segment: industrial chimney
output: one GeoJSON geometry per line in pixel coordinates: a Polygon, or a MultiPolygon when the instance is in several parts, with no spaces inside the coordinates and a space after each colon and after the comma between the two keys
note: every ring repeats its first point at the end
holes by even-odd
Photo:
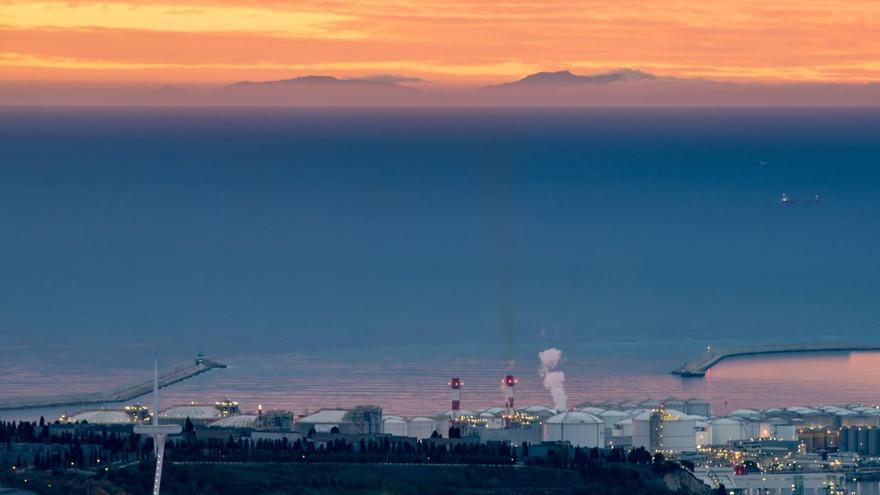
{"type": "Polygon", "coordinates": [[[516,378],[512,375],[507,375],[503,381],[503,388],[505,400],[505,426],[510,426],[512,418],[514,414],[514,388],[517,382],[516,378]]]}
{"type": "Polygon", "coordinates": [[[461,390],[463,383],[461,379],[457,377],[453,377],[450,382],[451,392],[451,408],[452,414],[451,418],[453,422],[457,422],[460,416],[461,390]]]}

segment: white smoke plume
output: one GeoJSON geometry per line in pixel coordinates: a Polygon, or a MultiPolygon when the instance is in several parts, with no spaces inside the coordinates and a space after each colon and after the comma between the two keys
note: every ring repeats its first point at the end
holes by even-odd
{"type": "Polygon", "coordinates": [[[539,353],[539,357],[541,364],[538,370],[539,375],[543,380],[543,386],[550,392],[554,402],[554,407],[561,412],[567,410],[567,397],[564,388],[565,374],[561,371],[554,371],[562,359],[562,354],[561,350],[554,348],[550,348],[539,353]]]}

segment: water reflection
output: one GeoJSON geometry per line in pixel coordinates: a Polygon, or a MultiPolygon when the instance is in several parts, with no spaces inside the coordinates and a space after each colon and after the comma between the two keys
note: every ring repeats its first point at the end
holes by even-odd
{"type": "MultiPolygon", "coordinates": [[[[498,382],[506,371],[503,361],[489,362],[479,357],[398,355],[378,354],[367,357],[334,357],[311,353],[280,353],[224,358],[230,369],[214,371],[171,387],[163,393],[163,405],[212,401],[229,396],[239,401],[245,409],[255,409],[258,403],[267,408],[287,408],[299,413],[327,407],[345,407],[365,403],[379,404],[387,411],[405,415],[428,414],[447,408],[450,396],[446,386],[451,375],[464,378],[463,408],[476,409],[497,405],[503,401],[498,382]]],[[[565,371],[570,406],[586,401],[596,402],[669,397],[708,399],[717,415],[741,408],[871,402],[880,384],[880,353],[817,353],[731,358],[720,363],[703,378],[679,378],[667,373],[676,363],[651,353],[633,349],[621,355],[571,352],[560,367],[565,371]]],[[[33,361],[22,359],[1,365],[0,382],[5,397],[40,395],[98,390],[148,376],[149,369],[117,366],[96,370],[82,365],[62,370],[48,362],[32,367],[33,361]]],[[[518,364],[517,403],[522,404],[551,404],[551,396],[542,386],[536,370],[525,357],[518,364]]],[[[10,417],[10,412],[0,412],[0,417],[10,417]]]]}

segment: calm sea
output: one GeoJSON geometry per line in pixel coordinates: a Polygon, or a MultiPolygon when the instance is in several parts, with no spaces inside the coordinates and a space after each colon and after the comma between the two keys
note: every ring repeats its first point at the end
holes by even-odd
{"type": "Polygon", "coordinates": [[[667,372],[711,346],[801,342],[880,343],[880,223],[880,112],[875,110],[655,109],[554,110],[456,109],[439,110],[86,108],[3,108],[0,119],[0,397],[96,390],[148,376],[155,351],[167,365],[203,352],[231,366],[171,387],[162,398],[165,404],[232,397],[247,409],[281,407],[300,411],[373,402],[396,414],[427,414],[448,407],[447,379],[457,375],[465,379],[464,408],[500,404],[499,381],[512,359],[520,404],[552,402],[537,376],[537,352],[553,346],[563,350],[569,402],[678,397],[708,398],[717,413],[737,408],[880,401],[880,353],[839,353],[735,359],[720,364],[706,379],[680,379],[667,372]],[[783,207],[777,202],[784,192],[796,203],[783,207]]]}

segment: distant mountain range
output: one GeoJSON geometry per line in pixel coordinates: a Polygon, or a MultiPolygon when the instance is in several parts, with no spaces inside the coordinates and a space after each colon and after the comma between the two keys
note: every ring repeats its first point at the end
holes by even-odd
{"type": "Polygon", "coordinates": [[[364,78],[349,78],[343,79],[331,76],[309,75],[289,79],[256,82],[246,81],[236,82],[225,87],[225,89],[250,89],[260,87],[336,87],[342,88],[361,87],[371,88],[393,86],[399,87],[400,82],[419,82],[421,79],[387,75],[364,78]]]}
{"type": "Polygon", "coordinates": [[[487,89],[504,89],[530,87],[567,86],[572,86],[594,84],[607,84],[620,82],[647,81],[658,80],[657,76],[643,71],[632,69],[622,69],[593,75],[577,75],[568,70],[553,72],[540,72],[529,75],[517,81],[488,86],[487,89]]]}
{"type": "Polygon", "coordinates": [[[341,78],[323,75],[309,75],[288,79],[265,81],[243,81],[213,89],[181,88],[171,85],[148,89],[97,85],[76,91],[67,87],[63,92],[49,85],[31,85],[0,82],[0,104],[179,105],[334,106],[544,106],[567,107],[612,106],[867,106],[880,106],[880,84],[783,83],[735,82],[658,76],[641,70],[626,68],[596,74],[578,75],[568,70],[535,73],[511,82],[471,89],[452,89],[432,85],[419,78],[390,74],[353,78],[341,78]]]}
{"type": "Polygon", "coordinates": [[[419,90],[401,85],[405,82],[415,82],[421,80],[396,76],[378,76],[371,78],[348,78],[344,79],[331,76],[310,75],[288,79],[258,82],[242,81],[221,88],[216,96],[226,103],[237,104],[271,104],[308,106],[312,105],[365,106],[400,105],[418,98],[419,90]]]}
{"type": "Polygon", "coordinates": [[[691,78],[666,77],[635,69],[619,69],[612,71],[588,75],[577,75],[568,70],[535,73],[516,81],[485,87],[480,92],[484,97],[483,104],[501,106],[630,106],[634,107],[651,106],[866,106],[876,107],[880,104],[880,84],[841,84],[798,82],[784,83],[738,82],[691,78]]]}

